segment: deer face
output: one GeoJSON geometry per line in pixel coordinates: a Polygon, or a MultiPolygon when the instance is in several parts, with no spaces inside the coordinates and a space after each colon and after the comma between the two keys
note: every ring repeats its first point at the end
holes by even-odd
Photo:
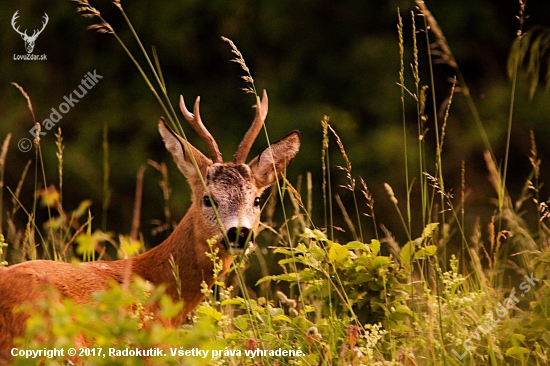
{"type": "Polygon", "coordinates": [[[192,217],[197,237],[200,236],[201,245],[205,245],[206,240],[217,236],[220,248],[229,249],[236,255],[254,241],[254,235],[259,223],[260,205],[260,197],[265,189],[281,177],[286,168],[292,161],[298,152],[300,141],[298,132],[294,131],[273,144],[250,162],[250,164],[213,162],[190,144],[172,131],[161,118],[159,129],[167,148],[171,153],[178,167],[188,180],[193,191],[192,217]]]}
{"type": "Polygon", "coordinates": [[[221,164],[217,163],[209,166],[206,170],[205,184],[206,188],[201,195],[196,198],[200,201],[203,228],[209,228],[211,233],[218,233],[218,237],[223,241],[226,236],[229,245],[234,251],[238,252],[254,242],[254,235],[259,222],[260,206],[260,197],[263,192],[263,187],[257,187],[250,167],[244,164],[221,164]],[[220,232],[222,227],[225,232],[220,232]]]}
{"type": "Polygon", "coordinates": [[[294,131],[273,144],[248,164],[220,163],[213,163],[195,148],[176,134],[162,120],[159,124],[159,129],[167,147],[179,168],[187,178],[193,191],[193,202],[195,213],[193,217],[195,230],[199,230],[202,242],[217,236],[222,248],[229,249],[224,241],[224,236],[228,239],[229,245],[237,254],[254,241],[254,235],[259,223],[260,205],[260,198],[264,190],[282,175],[287,166],[291,163],[298,151],[300,143],[298,131],[294,131]],[[193,163],[194,158],[198,171],[193,163]]]}

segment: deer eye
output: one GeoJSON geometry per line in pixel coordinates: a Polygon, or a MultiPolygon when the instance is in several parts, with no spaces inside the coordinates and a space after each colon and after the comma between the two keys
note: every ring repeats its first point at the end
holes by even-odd
{"type": "Polygon", "coordinates": [[[257,207],[260,205],[260,197],[256,197],[254,200],[254,206],[257,207]]]}
{"type": "Polygon", "coordinates": [[[207,195],[203,197],[203,203],[205,207],[212,207],[215,202],[207,195]]]}

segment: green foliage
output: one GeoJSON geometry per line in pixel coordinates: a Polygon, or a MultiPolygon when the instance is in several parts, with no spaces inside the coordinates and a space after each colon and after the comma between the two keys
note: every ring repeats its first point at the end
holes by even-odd
{"type": "Polygon", "coordinates": [[[410,269],[413,262],[420,259],[425,259],[429,257],[433,257],[437,251],[437,245],[425,245],[432,236],[434,231],[439,224],[440,223],[429,223],[423,231],[422,236],[412,241],[406,243],[401,250],[401,254],[400,258],[401,262],[406,268],[410,269]]]}
{"type": "Polygon", "coordinates": [[[369,245],[355,241],[343,245],[328,239],[324,233],[316,229],[312,230],[306,228],[301,237],[303,241],[293,248],[285,249],[279,248],[274,251],[286,256],[278,262],[287,269],[284,274],[264,277],[257,284],[269,281],[284,281],[300,288],[298,301],[305,303],[314,299],[322,304],[322,312],[326,317],[346,314],[355,319],[355,312],[365,307],[371,321],[375,323],[384,321],[393,322],[403,320],[403,315],[410,313],[403,301],[404,291],[405,271],[389,256],[380,255],[380,242],[373,239],[369,245]]]}
{"type": "MultiPolygon", "coordinates": [[[[83,361],[88,365],[144,365],[148,360],[156,364],[181,364],[182,358],[174,350],[197,348],[205,350],[224,348],[224,344],[216,340],[217,328],[210,317],[197,314],[194,328],[175,328],[166,325],[181,311],[181,303],[175,303],[159,289],[142,280],[137,279],[126,286],[114,285],[108,290],[95,293],[88,304],[75,304],[72,300],[60,299],[57,293],[52,292],[33,306],[22,306],[20,311],[31,310],[25,337],[19,341],[20,347],[30,350],[51,349],[64,349],[65,355],[42,359],[47,365],[55,365],[68,359],[67,354],[68,350],[76,347],[78,356],[70,359],[83,361]],[[142,355],[148,350],[163,350],[163,355],[154,357],[126,354],[119,356],[122,352],[130,350],[142,350],[142,355]],[[89,347],[88,351],[79,348],[84,340],[89,347]],[[158,305],[158,309],[154,311],[150,310],[158,305]]],[[[210,363],[198,357],[191,360],[185,364],[206,365],[210,363]]],[[[29,363],[25,358],[15,357],[15,365],[23,365],[29,363]]]]}
{"type": "Polygon", "coordinates": [[[510,324],[510,330],[514,332],[510,337],[510,342],[512,347],[506,350],[506,354],[523,355],[528,355],[533,359],[538,360],[542,363],[550,363],[550,259],[550,246],[540,252],[538,257],[535,261],[535,268],[534,277],[541,281],[539,290],[535,292],[535,299],[529,303],[529,311],[523,314],[520,321],[510,324]]]}

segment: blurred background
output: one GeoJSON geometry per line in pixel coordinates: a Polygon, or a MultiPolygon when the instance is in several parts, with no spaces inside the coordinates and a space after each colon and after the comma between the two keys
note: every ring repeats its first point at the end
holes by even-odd
{"type": "MultiPolygon", "coordinates": [[[[259,90],[267,89],[269,96],[268,132],[272,142],[294,129],[301,130],[302,148],[288,173],[291,183],[311,172],[313,179],[313,219],[317,226],[323,227],[321,147],[322,133],[321,121],[326,114],[341,138],[352,163],[354,178],[363,177],[373,194],[378,222],[384,224],[402,244],[407,238],[382,183],[390,183],[402,205],[406,194],[401,91],[398,85],[400,62],[397,30],[398,8],[404,21],[406,85],[414,88],[409,65],[412,60],[411,12],[416,12],[413,0],[376,1],[358,0],[327,1],[171,0],[158,2],[134,1],[121,3],[148,52],[155,46],[172,103],[177,106],[179,95],[185,96],[189,109],[197,95],[201,95],[201,115],[227,160],[231,157],[254,116],[252,95],[242,92],[244,72],[232,60],[231,48],[219,36],[231,38],[243,54],[259,90]]],[[[0,68],[0,141],[13,134],[5,165],[5,185],[15,190],[27,161],[33,164],[22,188],[21,201],[28,209],[32,202],[35,149],[23,153],[16,147],[20,139],[29,138],[33,120],[24,98],[10,82],[21,84],[32,100],[37,121],[42,122],[78,87],[88,71],[103,76],[59,121],[65,146],[63,169],[63,200],[66,210],[74,210],[83,199],[91,199],[94,228],[99,228],[103,196],[103,129],[108,128],[111,201],[107,213],[106,230],[126,234],[130,232],[137,171],[150,160],[168,163],[172,195],[170,203],[174,221],[180,219],[188,207],[190,190],[163,145],[156,124],[163,111],[133,63],[113,36],[85,29],[99,20],[83,18],[76,10],[81,5],[68,1],[22,1],[0,2],[1,47],[0,68]],[[38,29],[46,12],[50,21],[37,39],[33,53],[47,56],[47,61],[16,61],[13,55],[26,55],[23,39],[12,29],[11,20],[17,10],[20,31],[38,29]]],[[[441,0],[425,2],[445,35],[479,111],[498,161],[503,160],[511,89],[505,66],[519,26],[517,1],[485,0],[441,0]]],[[[488,181],[483,155],[484,143],[463,95],[456,93],[446,131],[443,160],[447,188],[459,193],[461,161],[465,163],[467,230],[478,216],[487,221],[495,208],[495,194],[488,181]]],[[[514,114],[508,182],[512,199],[518,198],[531,170],[529,131],[533,129],[542,161],[542,181],[550,182],[548,167],[550,159],[550,99],[542,82],[531,100],[524,73],[519,77],[514,114]]],[[[149,247],[162,240],[152,235],[155,220],[163,220],[163,197],[159,184],[161,174],[149,166],[145,170],[141,230],[149,247]]],[[[143,66],[147,65],[118,8],[108,1],[91,1],[143,66]]],[[[416,105],[410,97],[405,99],[410,168],[418,183],[416,105]]],[[[550,24],[550,3],[546,0],[527,1],[525,31],[550,24]]],[[[333,139],[330,148],[334,194],[338,193],[353,213],[351,193],[337,185],[346,183],[346,175],[334,166],[345,164],[333,139]]],[[[438,109],[449,96],[454,69],[444,62],[433,65],[438,109]]],[[[52,130],[41,139],[48,183],[58,184],[55,137],[52,130]]],[[[430,84],[423,19],[415,16],[423,86],[430,84]]],[[[435,138],[432,106],[428,103],[425,137],[429,168],[434,172],[435,138]]],[[[362,223],[365,239],[374,237],[372,221],[364,216],[362,223]]],[[[182,124],[191,142],[204,151],[204,145],[186,124],[182,124]]],[[[252,149],[251,158],[267,146],[263,132],[252,149]]],[[[11,210],[11,194],[3,190],[4,210],[11,210]]],[[[335,224],[347,230],[338,209],[334,208],[335,224]]],[[[420,220],[414,223],[414,237],[421,233],[420,220]]],[[[358,191],[361,212],[369,212],[358,191]]],[[[22,229],[27,220],[23,212],[18,212],[22,229]]],[[[540,194],[543,200],[550,196],[546,186],[540,194]]],[[[348,232],[339,234],[343,240],[353,239],[348,232]]],[[[418,197],[416,182],[412,197],[418,197]]],[[[428,101],[434,91],[428,88],[428,101]]]]}

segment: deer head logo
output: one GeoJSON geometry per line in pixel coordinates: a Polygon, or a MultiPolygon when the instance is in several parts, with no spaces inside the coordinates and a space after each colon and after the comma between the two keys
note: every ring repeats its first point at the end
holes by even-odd
{"type": "Polygon", "coordinates": [[[27,29],[23,32],[19,31],[19,27],[16,24],[16,20],[19,16],[17,10],[13,16],[11,22],[13,29],[19,34],[20,34],[25,43],[25,47],[28,54],[32,53],[34,48],[35,42],[38,36],[44,29],[47,24],[49,19],[46,13],[43,15],[44,21],[40,30],[34,30],[33,34],[30,36],[27,35],[27,29]]]}

